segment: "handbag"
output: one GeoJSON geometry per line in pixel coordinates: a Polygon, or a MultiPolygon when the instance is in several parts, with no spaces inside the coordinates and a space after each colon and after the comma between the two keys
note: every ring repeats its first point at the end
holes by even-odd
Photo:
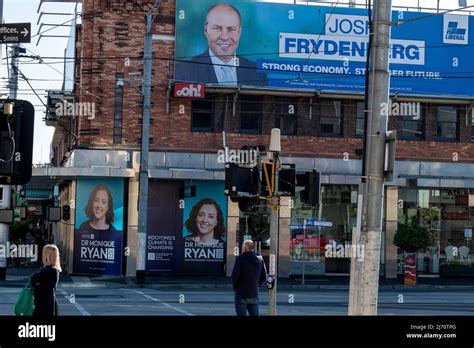
{"type": "Polygon", "coordinates": [[[31,279],[29,279],[26,284],[24,288],[22,289],[18,298],[15,305],[15,315],[22,316],[32,316],[34,309],[34,303],[33,290],[31,284],[31,279]]]}

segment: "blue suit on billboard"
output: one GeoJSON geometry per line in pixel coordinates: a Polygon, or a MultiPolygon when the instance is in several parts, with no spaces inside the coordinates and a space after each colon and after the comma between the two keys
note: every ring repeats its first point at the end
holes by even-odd
{"type": "MultiPolygon", "coordinates": [[[[175,79],[176,81],[218,84],[219,82],[215,72],[213,63],[207,49],[206,51],[194,57],[189,61],[181,61],[175,63],[175,79]]],[[[239,63],[236,67],[237,75],[237,85],[266,86],[267,84],[267,76],[263,73],[257,73],[255,63],[247,59],[237,55],[237,58],[239,63]]]]}

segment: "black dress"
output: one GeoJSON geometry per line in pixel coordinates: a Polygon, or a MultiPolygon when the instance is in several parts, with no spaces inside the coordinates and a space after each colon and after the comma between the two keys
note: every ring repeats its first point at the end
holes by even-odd
{"type": "Polygon", "coordinates": [[[55,292],[59,278],[59,272],[51,266],[45,266],[47,267],[41,268],[39,272],[35,273],[31,276],[31,281],[34,291],[34,298],[35,306],[33,314],[33,317],[44,318],[52,317],[58,315],[58,305],[55,292]]]}

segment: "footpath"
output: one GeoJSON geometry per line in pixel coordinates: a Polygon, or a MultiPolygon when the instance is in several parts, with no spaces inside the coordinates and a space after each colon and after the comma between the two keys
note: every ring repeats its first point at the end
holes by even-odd
{"type": "MultiPolygon", "coordinates": [[[[227,277],[193,276],[147,276],[145,284],[137,284],[135,277],[115,276],[71,276],[65,272],[61,272],[59,286],[61,288],[142,288],[171,289],[231,289],[231,280],[227,277]]],[[[474,278],[442,277],[432,278],[418,277],[416,286],[408,286],[403,284],[403,278],[393,279],[387,279],[380,277],[379,289],[403,289],[407,290],[428,289],[474,289],[474,278]]],[[[326,276],[324,277],[306,277],[303,284],[302,278],[278,278],[278,290],[313,289],[349,289],[349,276],[326,276]]],[[[37,266],[27,268],[8,268],[6,280],[0,280],[0,287],[23,287],[31,274],[38,270],[37,266]]]]}

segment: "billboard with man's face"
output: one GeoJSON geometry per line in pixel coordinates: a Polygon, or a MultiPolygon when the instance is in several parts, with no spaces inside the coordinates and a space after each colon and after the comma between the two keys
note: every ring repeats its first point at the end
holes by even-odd
{"type": "MultiPolygon", "coordinates": [[[[369,30],[368,14],[366,9],[290,4],[281,4],[232,0],[177,0],[176,15],[175,81],[199,82],[223,86],[239,86],[363,93],[365,81],[369,30]]],[[[392,21],[400,24],[391,28],[390,68],[391,78],[391,92],[403,95],[472,97],[474,90],[471,80],[474,76],[474,62],[471,58],[474,21],[473,17],[450,13],[421,19],[429,13],[393,10],[392,21]]]]}

